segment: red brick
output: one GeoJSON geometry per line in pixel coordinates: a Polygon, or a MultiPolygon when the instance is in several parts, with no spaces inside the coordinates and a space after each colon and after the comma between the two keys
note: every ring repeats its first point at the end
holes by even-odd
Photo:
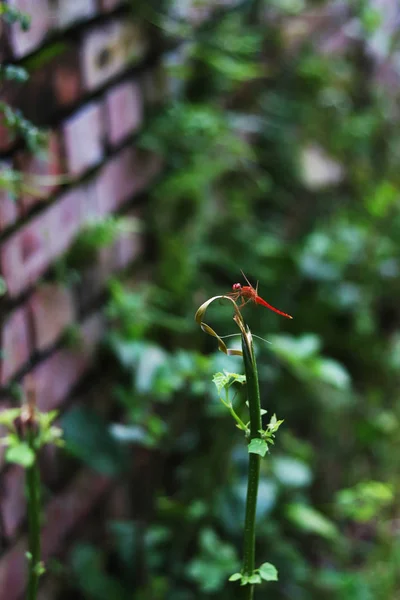
{"type": "Polygon", "coordinates": [[[77,383],[87,367],[87,362],[82,359],[82,355],[67,349],[62,349],[53,354],[47,359],[39,364],[32,372],[33,379],[35,387],[38,408],[43,411],[49,411],[59,408],[70,392],[77,383]]]}
{"type": "Polygon", "coordinates": [[[99,209],[99,214],[102,216],[115,211],[135,194],[142,192],[161,170],[162,164],[161,159],[156,155],[152,153],[135,151],[131,146],[121,151],[102,168],[95,181],[95,187],[99,209]]]}
{"type": "Polygon", "coordinates": [[[0,494],[0,509],[2,526],[4,535],[9,538],[15,534],[25,515],[26,509],[26,503],[24,491],[25,473],[22,467],[14,465],[7,469],[6,473],[2,475],[2,484],[0,494]]]}
{"type": "Polygon", "coordinates": [[[143,105],[141,92],[138,84],[133,82],[125,82],[110,90],[106,97],[106,108],[108,119],[108,136],[109,140],[112,145],[117,145],[129,135],[138,130],[142,123],[143,117],[143,105]]]}
{"type": "MultiPolygon", "coordinates": [[[[42,529],[42,555],[44,561],[48,561],[50,557],[59,552],[62,548],[65,539],[90,512],[95,505],[110,488],[111,482],[108,478],[88,470],[82,470],[64,491],[49,502],[45,510],[44,525],[42,529]]],[[[26,557],[27,541],[25,537],[3,555],[0,561],[0,598],[10,600],[19,600],[24,592],[27,581],[27,561],[26,557]]]]}
{"type": "Polygon", "coordinates": [[[19,600],[23,594],[26,584],[27,562],[26,554],[27,548],[27,543],[25,538],[20,541],[3,555],[0,561],[0,597],[9,600],[19,600]]]}
{"type": "Polygon", "coordinates": [[[14,55],[18,58],[25,56],[37,48],[41,43],[51,28],[52,22],[52,16],[48,0],[35,0],[35,5],[33,10],[32,0],[8,0],[8,4],[17,9],[30,15],[31,21],[28,31],[23,31],[18,24],[11,26],[11,43],[14,55]]]}
{"type": "Polygon", "coordinates": [[[29,211],[30,208],[39,202],[48,199],[54,192],[57,189],[62,171],[60,144],[58,136],[55,132],[49,134],[47,149],[43,153],[36,155],[23,151],[16,154],[16,165],[23,175],[24,184],[33,190],[31,193],[25,190],[22,196],[22,204],[24,211],[29,211]]]}
{"type": "Polygon", "coordinates": [[[126,21],[113,21],[102,26],[97,26],[89,31],[83,41],[82,48],[82,66],[85,89],[90,90],[96,89],[124,70],[127,66],[142,59],[146,50],[146,45],[142,31],[137,24],[126,21]]]}
{"type": "Polygon", "coordinates": [[[53,9],[54,19],[58,28],[64,28],[70,26],[71,24],[89,19],[95,16],[97,11],[96,4],[96,0],[52,0],[54,7],[53,9]]]}
{"type": "Polygon", "coordinates": [[[81,227],[85,227],[86,223],[92,222],[98,218],[100,214],[100,210],[96,190],[96,184],[97,176],[81,188],[81,227]]]}
{"type": "Polygon", "coordinates": [[[31,348],[30,344],[27,319],[26,308],[22,307],[14,311],[5,321],[3,325],[1,337],[2,341],[2,357],[0,362],[1,366],[1,384],[3,385],[8,382],[11,377],[16,374],[21,367],[29,360],[31,348]]]}
{"type": "Polygon", "coordinates": [[[69,106],[79,100],[81,96],[81,81],[78,46],[71,43],[65,43],[60,51],[32,70],[29,81],[20,87],[15,99],[15,104],[21,109],[25,116],[36,124],[46,127],[50,121],[59,110],[69,106]]]}
{"type": "Polygon", "coordinates": [[[38,217],[14,234],[10,239],[5,242],[1,248],[1,257],[3,273],[10,296],[17,296],[25,288],[34,283],[39,276],[45,271],[49,264],[51,255],[49,222],[47,212],[38,217]]]}
{"type": "Polygon", "coordinates": [[[116,210],[126,201],[131,197],[135,189],[135,173],[134,169],[135,159],[135,154],[133,148],[129,147],[120,152],[102,168],[95,182],[100,214],[105,215],[116,210]]]}
{"type": "Polygon", "coordinates": [[[63,196],[54,204],[48,209],[47,214],[48,225],[50,232],[50,252],[48,258],[48,263],[52,262],[56,258],[66,252],[68,248],[79,231],[82,223],[82,217],[81,212],[86,189],[85,187],[78,187],[65,192],[63,196]]]}
{"type": "Polygon", "coordinates": [[[97,165],[103,159],[103,133],[102,112],[99,104],[91,103],[81,109],[65,122],[62,129],[64,138],[66,154],[66,160],[69,173],[75,176],[81,175],[88,169],[97,165]]]}
{"type": "Polygon", "coordinates": [[[1,260],[4,278],[5,278],[10,296],[14,297],[21,293],[25,288],[33,284],[46,270],[49,266],[60,254],[64,253],[81,227],[81,209],[86,191],[84,186],[65,193],[56,203],[39,215],[5,242],[1,248],[1,260]]]}
{"type": "Polygon", "coordinates": [[[75,317],[75,313],[72,295],[69,289],[63,286],[54,284],[42,284],[29,300],[29,307],[33,325],[34,343],[35,350],[44,350],[58,340],[65,328],[73,322],[75,317]]]}
{"type": "Polygon", "coordinates": [[[53,410],[59,407],[68,396],[90,365],[91,359],[104,330],[102,317],[100,313],[96,313],[85,320],[81,325],[81,340],[77,348],[72,349],[66,348],[57,351],[34,368],[32,372],[33,382],[36,391],[37,403],[40,410],[45,411],[53,410]]]}
{"type": "Polygon", "coordinates": [[[46,508],[45,517],[45,524],[42,530],[42,548],[44,561],[62,548],[62,544],[66,535],[82,521],[90,511],[94,505],[102,496],[106,492],[110,485],[110,480],[104,476],[92,472],[88,470],[82,470],[75,478],[65,491],[50,501],[46,508]]]}

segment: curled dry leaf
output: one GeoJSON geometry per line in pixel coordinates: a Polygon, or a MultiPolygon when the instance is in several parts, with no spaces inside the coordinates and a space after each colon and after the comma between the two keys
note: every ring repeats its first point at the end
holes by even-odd
{"type": "Polygon", "coordinates": [[[232,303],[235,311],[234,320],[243,334],[245,331],[244,322],[240,311],[235,301],[231,297],[224,295],[218,295],[209,299],[200,306],[196,313],[195,318],[196,321],[204,332],[216,338],[218,343],[218,349],[228,355],[235,355],[242,356],[242,351],[235,349],[229,349],[219,335],[207,324],[202,320],[210,304],[216,300],[221,299],[226,299],[232,303]]]}

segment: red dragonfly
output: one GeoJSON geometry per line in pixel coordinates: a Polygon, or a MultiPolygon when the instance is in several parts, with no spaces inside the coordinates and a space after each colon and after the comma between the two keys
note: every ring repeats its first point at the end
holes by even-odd
{"type": "Polygon", "coordinates": [[[243,272],[242,273],[245,279],[249,286],[243,286],[239,283],[233,284],[231,293],[227,294],[236,301],[241,297],[241,303],[239,307],[240,309],[246,304],[251,301],[257,304],[264,306],[278,314],[287,318],[292,319],[294,318],[292,316],[275,308],[258,295],[258,282],[256,288],[252,286],[243,272]]]}

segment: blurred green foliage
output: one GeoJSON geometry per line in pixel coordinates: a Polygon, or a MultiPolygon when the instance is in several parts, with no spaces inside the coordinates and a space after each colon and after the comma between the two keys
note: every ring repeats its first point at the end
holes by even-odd
{"type": "MultiPolygon", "coordinates": [[[[274,600],[395,600],[400,594],[398,567],[400,551],[395,503],[399,488],[397,461],[399,447],[400,265],[398,242],[400,238],[399,171],[400,138],[396,125],[396,91],[384,85],[371,55],[369,37],[379,31],[380,17],[369,1],[354,3],[347,15],[353,34],[338,51],[323,50],[324,36],[343,33],[343,22],[328,11],[330,2],[287,1],[283,2],[242,2],[229,12],[219,11],[202,26],[175,30],[168,19],[179,21],[166,1],[155,7],[169,45],[177,44],[178,58],[168,72],[165,105],[150,118],[140,143],[162,155],[165,165],[164,175],[150,193],[142,218],[152,243],[152,285],[114,281],[111,286],[108,345],[118,379],[113,392],[123,419],[103,426],[107,436],[145,462],[135,483],[123,480],[132,501],[131,516],[117,525],[131,545],[112,535],[107,545],[112,559],[107,564],[103,549],[86,548],[71,557],[72,579],[85,598],[100,599],[114,584],[135,599],[191,600],[240,598],[235,585],[226,581],[240,548],[246,486],[246,449],[212,388],[213,373],[240,370],[240,359],[216,353],[211,339],[196,329],[193,318],[198,305],[208,297],[228,291],[243,270],[269,302],[295,316],[291,323],[258,306],[244,309],[252,331],[273,343],[257,342],[263,409],[284,419],[278,441],[263,465],[258,512],[258,562],[271,561],[279,570],[279,580],[256,592],[256,599],[272,593],[274,600]],[[92,552],[90,589],[83,566],[92,552]],[[325,10],[327,29],[312,25],[325,10]]],[[[215,304],[211,321],[221,334],[233,332],[231,311],[215,304]]],[[[100,456],[105,448],[96,432],[100,456]]],[[[97,446],[85,443],[91,457],[97,446]]]]}

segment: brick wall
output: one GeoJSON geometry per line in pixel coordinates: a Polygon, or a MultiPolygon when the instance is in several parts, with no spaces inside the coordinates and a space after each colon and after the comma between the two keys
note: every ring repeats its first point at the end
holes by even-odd
{"type": "MultiPolygon", "coordinates": [[[[39,408],[43,410],[61,409],[74,398],[74,391],[93,366],[93,354],[103,332],[103,318],[99,306],[108,278],[141,258],[143,242],[140,234],[124,234],[113,245],[102,250],[97,261],[83,272],[81,285],[72,288],[52,278],[52,266],[68,249],[88,220],[119,212],[135,214],[139,199],[162,169],[157,157],[138,150],[134,143],[152,104],[163,93],[153,77],[159,62],[152,48],[151,37],[143,24],[133,18],[122,0],[9,0],[9,4],[32,15],[31,28],[24,33],[17,24],[1,31],[0,57],[4,60],[28,65],[30,80],[23,84],[11,83],[3,87],[1,99],[22,110],[26,117],[49,130],[46,151],[37,156],[29,153],[20,140],[12,138],[0,121],[0,170],[10,166],[23,173],[23,188],[15,201],[5,190],[0,190],[0,273],[7,286],[7,294],[1,300],[0,410],[15,403],[10,392],[15,383],[24,385],[28,372],[35,386],[39,408]],[[74,349],[63,345],[63,334],[72,325],[80,327],[82,342],[74,349]]],[[[26,556],[24,474],[19,466],[5,465],[3,450],[0,455],[1,480],[0,503],[2,553],[0,557],[0,598],[18,599],[25,588],[26,556]]],[[[84,469],[62,486],[59,493],[47,499],[43,529],[43,556],[45,560],[62,549],[65,539],[111,486],[105,477],[84,469]]]]}
{"type": "MultiPolygon", "coordinates": [[[[46,152],[32,156],[18,139],[12,139],[0,118],[0,169],[12,167],[22,172],[24,184],[21,194],[14,200],[0,188],[0,273],[6,282],[8,293],[1,301],[0,410],[14,404],[9,390],[14,383],[23,383],[28,372],[35,386],[39,408],[43,410],[64,409],[66,402],[75,401],[77,387],[93,365],[93,355],[103,332],[103,319],[99,305],[108,277],[142,258],[143,241],[139,234],[124,235],[112,246],[102,250],[96,262],[82,272],[81,283],[72,289],[51,279],[51,268],[66,252],[88,220],[120,212],[135,213],[141,196],[162,169],[158,157],[139,151],[134,142],[145,121],[166,95],[174,92],[177,82],[166,77],[167,65],[185,59],[179,49],[162,53],[152,31],[129,15],[123,0],[9,0],[10,5],[32,14],[31,29],[25,33],[16,25],[0,31],[0,59],[15,63],[27,61],[31,76],[27,83],[5,85],[0,98],[22,110],[26,117],[49,130],[46,152]],[[63,333],[72,325],[80,327],[82,342],[75,350],[63,345],[63,333]]],[[[24,528],[25,506],[23,473],[17,466],[5,466],[3,452],[0,446],[1,487],[0,494],[1,553],[0,558],[0,599],[17,600],[25,589],[26,537],[24,528]]],[[[43,529],[43,551],[45,560],[62,549],[65,539],[113,485],[106,478],[84,469],[47,500],[43,529]]],[[[321,50],[336,51],[346,45],[347,10],[338,2],[336,18],[339,25],[321,50]]],[[[195,25],[212,14],[205,1],[194,8],[187,2],[176,2],[172,17],[190,19],[195,25]]],[[[298,29],[306,35],[322,25],[316,12],[306,17],[300,30],[292,20],[286,32],[288,50],[299,42],[298,29]]],[[[235,5],[233,0],[219,0],[208,4],[222,6],[235,5]]],[[[50,477],[51,468],[43,476],[50,477]]]]}

